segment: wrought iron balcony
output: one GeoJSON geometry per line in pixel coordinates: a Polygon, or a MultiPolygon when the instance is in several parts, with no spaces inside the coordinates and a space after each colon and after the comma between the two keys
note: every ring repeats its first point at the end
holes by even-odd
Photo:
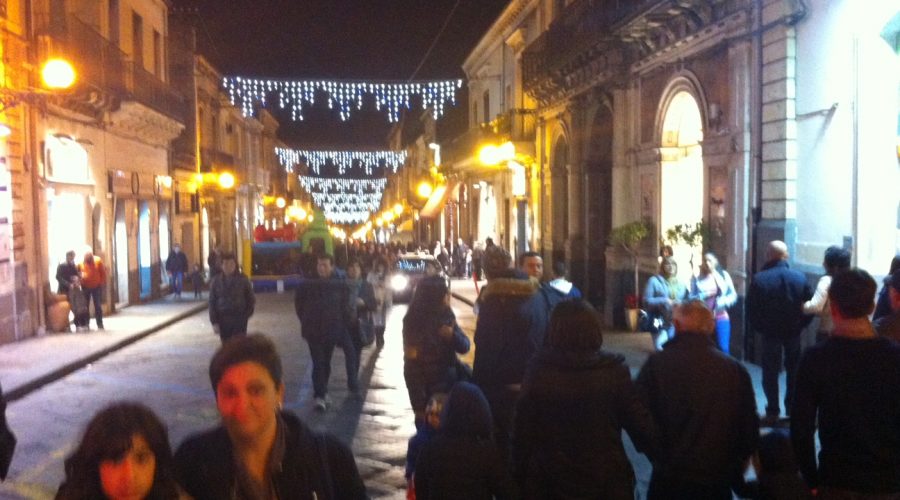
{"type": "Polygon", "coordinates": [[[533,110],[515,108],[498,115],[493,121],[469,129],[446,144],[442,145],[442,157],[445,164],[455,166],[471,166],[478,154],[480,147],[486,144],[497,144],[509,141],[516,143],[518,149],[525,150],[532,148],[535,141],[535,115],[533,110]]]}
{"type": "Polygon", "coordinates": [[[55,55],[64,57],[72,63],[76,70],[78,78],[74,95],[80,96],[74,104],[93,109],[97,112],[117,109],[118,103],[125,101],[135,101],[178,121],[183,121],[184,99],[160,78],[128,61],[127,55],[118,47],[90,25],[71,15],[60,18],[52,17],[48,14],[35,14],[35,32],[42,50],[47,52],[41,56],[55,55]]]}
{"type": "Polygon", "coordinates": [[[215,167],[235,168],[236,165],[234,156],[230,154],[217,150],[208,148],[201,148],[200,152],[201,158],[201,171],[206,172],[210,172],[215,170],[215,167]]]}

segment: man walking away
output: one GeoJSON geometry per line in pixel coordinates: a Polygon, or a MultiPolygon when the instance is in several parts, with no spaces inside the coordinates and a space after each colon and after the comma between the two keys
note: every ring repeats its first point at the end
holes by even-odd
{"type": "Polygon", "coordinates": [[[236,259],[233,254],[223,254],[221,258],[222,266],[222,272],[215,276],[210,284],[209,301],[209,315],[214,331],[219,335],[223,344],[234,335],[246,335],[248,321],[254,312],[255,306],[255,297],[251,282],[245,275],[238,271],[236,259]]]}
{"type": "Polygon", "coordinates": [[[315,408],[320,411],[325,411],[330,403],[327,394],[331,368],[331,360],[335,345],[340,345],[344,352],[348,390],[352,393],[358,392],[358,365],[356,351],[348,330],[348,324],[351,317],[350,288],[343,271],[336,269],[332,255],[323,254],[317,257],[317,278],[303,280],[295,291],[295,310],[301,325],[301,334],[308,344],[313,365],[312,376],[314,390],[315,408]]]}
{"type": "Polygon", "coordinates": [[[789,416],[793,394],[796,369],[800,354],[800,334],[812,318],[803,314],[802,305],[812,297],[812,290],[804,275],[798,271],[790,269],[788,262],[789,255],[785,243],[777,240],[769,243],[767,251],[767,261],[762,270],[753,277],[747,297],[747,313],[751,327],[762,335],[762,383],[767,402],[763,424],[767,426],[775,425],[780,415],[779,386],[778,380],[783,352],[786,375],[785,410],[789,416]]]}
{"type": "Polygon", "coordinates": [[[179,299],[182,293],[184,276],[188,269],[188,263],[186,255],[181,250],[180,245],[176,243],[173,248],[166,261],[166,269],[171,279],[174,296],[179,299]]]}
{"type": "Polygon", "coordinates": [[[900,499],[900,346],[891,340],[877,336],[867,316],[874,310],[875,280],[864,270],[852,269],[834,277],[829,290],[829,299],[834,327],[831,337],[807,350],[800,363],[791,426],[793,442],[802,473],[810,489],[819,490],[818,497],[825,499],[900,499]],[[821,448],[817,467],[814,436],[817,425],[821,448]]]}
{"type": "Polygon", "coordinates": [[[718,350],[711,338],[715,328],[715,317],[702,300],[692,300],[675,307],[673,320],[676,334],[667,344],[665,349],[651,355],[642,368],[637,379],[638,390],[646,402],[660,430],[661,440],[660,456],[655,460],[647,499],[726,500],[732,499],[732,488],[742,482],[745,464],[758,445],[759,423],[750,375],[742,364],[718,350]]]}

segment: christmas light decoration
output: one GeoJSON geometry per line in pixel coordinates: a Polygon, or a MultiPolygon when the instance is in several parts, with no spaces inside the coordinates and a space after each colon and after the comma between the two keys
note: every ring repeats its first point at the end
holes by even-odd
{"type": "Polygon", "coordinates": [[[223,87],[229,95],[232,105],[240,108],[245,116],[252,116],[255,102],[264,107],[268,105],[268,97],[274,95],[281,109],[290,108],[293,121],[302,121],[305,104],[314,105],[317,93],[323,93],[327,95],[329,109],[337,108],[342,121],[348,120],[352,112],[362,109],[364,95],[374,97],[377,110],[386,112],[391,123],[399,122],[401,108],[411,109],[411,97],[420,96],[422,109],[431,109],[435,120],[443,115],[447,103],[456,104],[456,91],[462,87],[462,80],[450,80],[407,82],[377,82],[310,80],[284,80],[262,79],[235,76],[223,78],[223,87]]]}
{"type": "Polygon", "coordinates": [[[304,161],[315,174],[320,174],[323,167],[329,163],[337,167],[339,175],[343,175],[355,169],[360,170],[367,175],[372,175],[375,168],[381,168],[390,169],[391,173],[395,173],[405,163],[407,156],[407,151],[336,151],[304,150],[276,148],[275,152],[281,164],[289,173],[295,165],[304,161]]]}
{"type": "Polygon", "coordinates": [[[311,196],[315,205],[322,209],[327,220],[332,223],[345,224],[356,223],[366,221],[371,213],[379,209],[383,193],[388,179],[358,179],[298,176],[301,185],[311,196]]]}

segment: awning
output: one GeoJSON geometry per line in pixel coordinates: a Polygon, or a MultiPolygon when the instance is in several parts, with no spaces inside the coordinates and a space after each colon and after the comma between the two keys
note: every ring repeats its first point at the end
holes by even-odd
{"type": "Polygon", "coordinates": [[[447,185],[443,185],[436,187],[423,208],[420,212],[420,217],[431,218],[436,218],[441,212],[449,194],[454,191],[458,182],[454,181],[447,185]]]}

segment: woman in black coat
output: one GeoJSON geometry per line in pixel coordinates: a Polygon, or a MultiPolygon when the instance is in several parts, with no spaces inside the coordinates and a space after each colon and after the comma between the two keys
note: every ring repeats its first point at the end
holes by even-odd
{"type": "Polygon", "coordinates": [[[463,354],[469,351],[470,342],[458,325],[453,312],[449,305],[450,295],[445,279],[437,276],[423,278],[418,285],[403,321],[404,363],[404,376],[408,389],[411,405],[418,421],[423,418],[426,406],[431,396],[438,392],[448,393],[454,383],[466,375],[460,371],[466,370],[456,353],[463,354]]]}
{"type": "Polygon", "coordinates": [[[601,322],[595,310],[585,301],[564,301],[553,310],[546,343],[533,359],[525,377],[514,423],[513,448],[515,474],[525,498],[545,499],[580,498],[633,499],[635,482],[633,470],[623,447],[621,431],[625,429],[639,451],[651,454],[657,440],[656,431],[651,415],[639,399],[623,357],[600,351],[602,341],[601,322]]]}

